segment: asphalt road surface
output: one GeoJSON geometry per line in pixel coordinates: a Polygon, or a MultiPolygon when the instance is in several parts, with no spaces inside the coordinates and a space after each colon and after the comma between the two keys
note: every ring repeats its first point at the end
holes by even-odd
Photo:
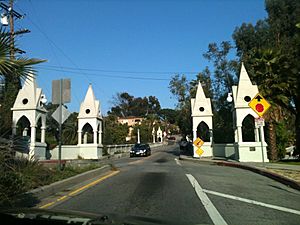
{"type": "Polygon", "coordinates": [[[176,144],[152,151],[152,156],[143,158],[125,158],[113,161],[120,172],[102,181],[73,197],[52,206],[51,208],[56,209],[99,214],[115,214],[123,216],[136,216],[146,218],[150,221],[164,221],[170,224],[300,224],[300,192],[268,178],[242,169],[218,166],[210,163],[200,163],[178,160],[179,149],[176,144]]]}

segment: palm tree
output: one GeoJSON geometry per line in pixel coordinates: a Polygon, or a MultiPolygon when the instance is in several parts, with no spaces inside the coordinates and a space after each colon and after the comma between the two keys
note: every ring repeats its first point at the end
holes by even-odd
{"type": "Polygon", "coordinates": [[[22,57],[10,58],[10,47],[11,41],[10,36],[4,29],[0,28],[0,77],[3,83],[5,84],[3,89],[1,89],[0,98],[0,123],[1,131],[5,131],[10,130],[11,116],[11,112],[10,110],[15,100],[17,94],[20,87],[21,81],[23,79],[30,74],[35,72],[32,66],[39,63],[46,61],[44,60],[34,59],[30,59],[22,57]]]}
{"type": "Polygon", "coordinates": [[[270,102],[272,106],[268,112],[265,116],[265,118],[268,124],[269,142],[269,155],[271,160],[273,161],[277,160],[276,131],[276,124],[284,118],[285,109],[290,103],[290,99],[283,93],[287,93],[286,89],[289,89],[288,83],[283,76],[282,69],[283,65],[284,57],[279,50],[275,51],[271,49],[260,49],[254,52],[251,62],[254,72],[254,79],[257,83],[260,91],[263,96],[270,102]]]}

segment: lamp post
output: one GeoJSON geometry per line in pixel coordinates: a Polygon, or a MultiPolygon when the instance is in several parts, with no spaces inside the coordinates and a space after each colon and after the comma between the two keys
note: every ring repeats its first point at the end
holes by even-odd
{"type": "Polygon", "coordinates": [[[138,122],[137,133],[137,143],[140,144],[140,128],[141,122],[138,122]]]}

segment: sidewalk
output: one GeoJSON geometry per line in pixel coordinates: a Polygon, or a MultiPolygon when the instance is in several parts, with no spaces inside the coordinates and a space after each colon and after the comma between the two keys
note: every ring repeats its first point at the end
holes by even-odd
{"type": "Polygon", "coordinates": [[[262,163],[250,162],[240,162],[233,160],[224,158],[212,157],[207,157],[199,159],[200,158],[194,158],[191,156],[180,155],[179,158],[181,160],[185,160],[192,161],[196,163],[212,163],[216,164],[220,166],[227,166],[239,168],[248,170],[270,178],[289,186],[295,189],[300,190],[300,165],[289,165],[277,163],[265,163],[264,167],[262,163]]]}
{"type": "MultiPolygon", "coordinates": [[[[265,168],[275,169],[292,170],[296,171],[300,171],[300,165],[292,165],[277,163],[271,163],[267,162],[266,164],[265,162],[265,168]]],[[[244,163],[247,164],[257,167],[263,168],[263,164],[261,163],[250,162],[248,163],[244,163]]]]}

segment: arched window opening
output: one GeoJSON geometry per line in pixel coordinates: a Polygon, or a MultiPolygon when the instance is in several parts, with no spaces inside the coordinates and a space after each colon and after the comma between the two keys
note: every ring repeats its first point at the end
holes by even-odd
{"type": "Polygon", "coordinates": [[[253,116],[249,114],[244,119],[242,123],[242,136],[243,142],[255,142],[255,123],[254,118],[253,116]]]}
{"type": "Polygon", "coordinates": [[[204,141],[204,142],[208,142],[210,141],[210,137],[209,128],[207,124],[206,123],[202,121],[198,126],[197,129],[197,137],[198,137],[204,141]]]}
{"type": "Polygon", "coordinates": [[[86,123],[83,127],[82,129],[83,141],[84,144],[93,143],[93,130],[92,126],[88,123],[86,123]]]}
{"type": "Polygon", "coordinates": [[[30,138],[31,134],[31,131],[30,122],[26,116],[22,116],[18,121],[16,125],[17,127],[16,134],[17,136],[21,136],[30,138]]]}

